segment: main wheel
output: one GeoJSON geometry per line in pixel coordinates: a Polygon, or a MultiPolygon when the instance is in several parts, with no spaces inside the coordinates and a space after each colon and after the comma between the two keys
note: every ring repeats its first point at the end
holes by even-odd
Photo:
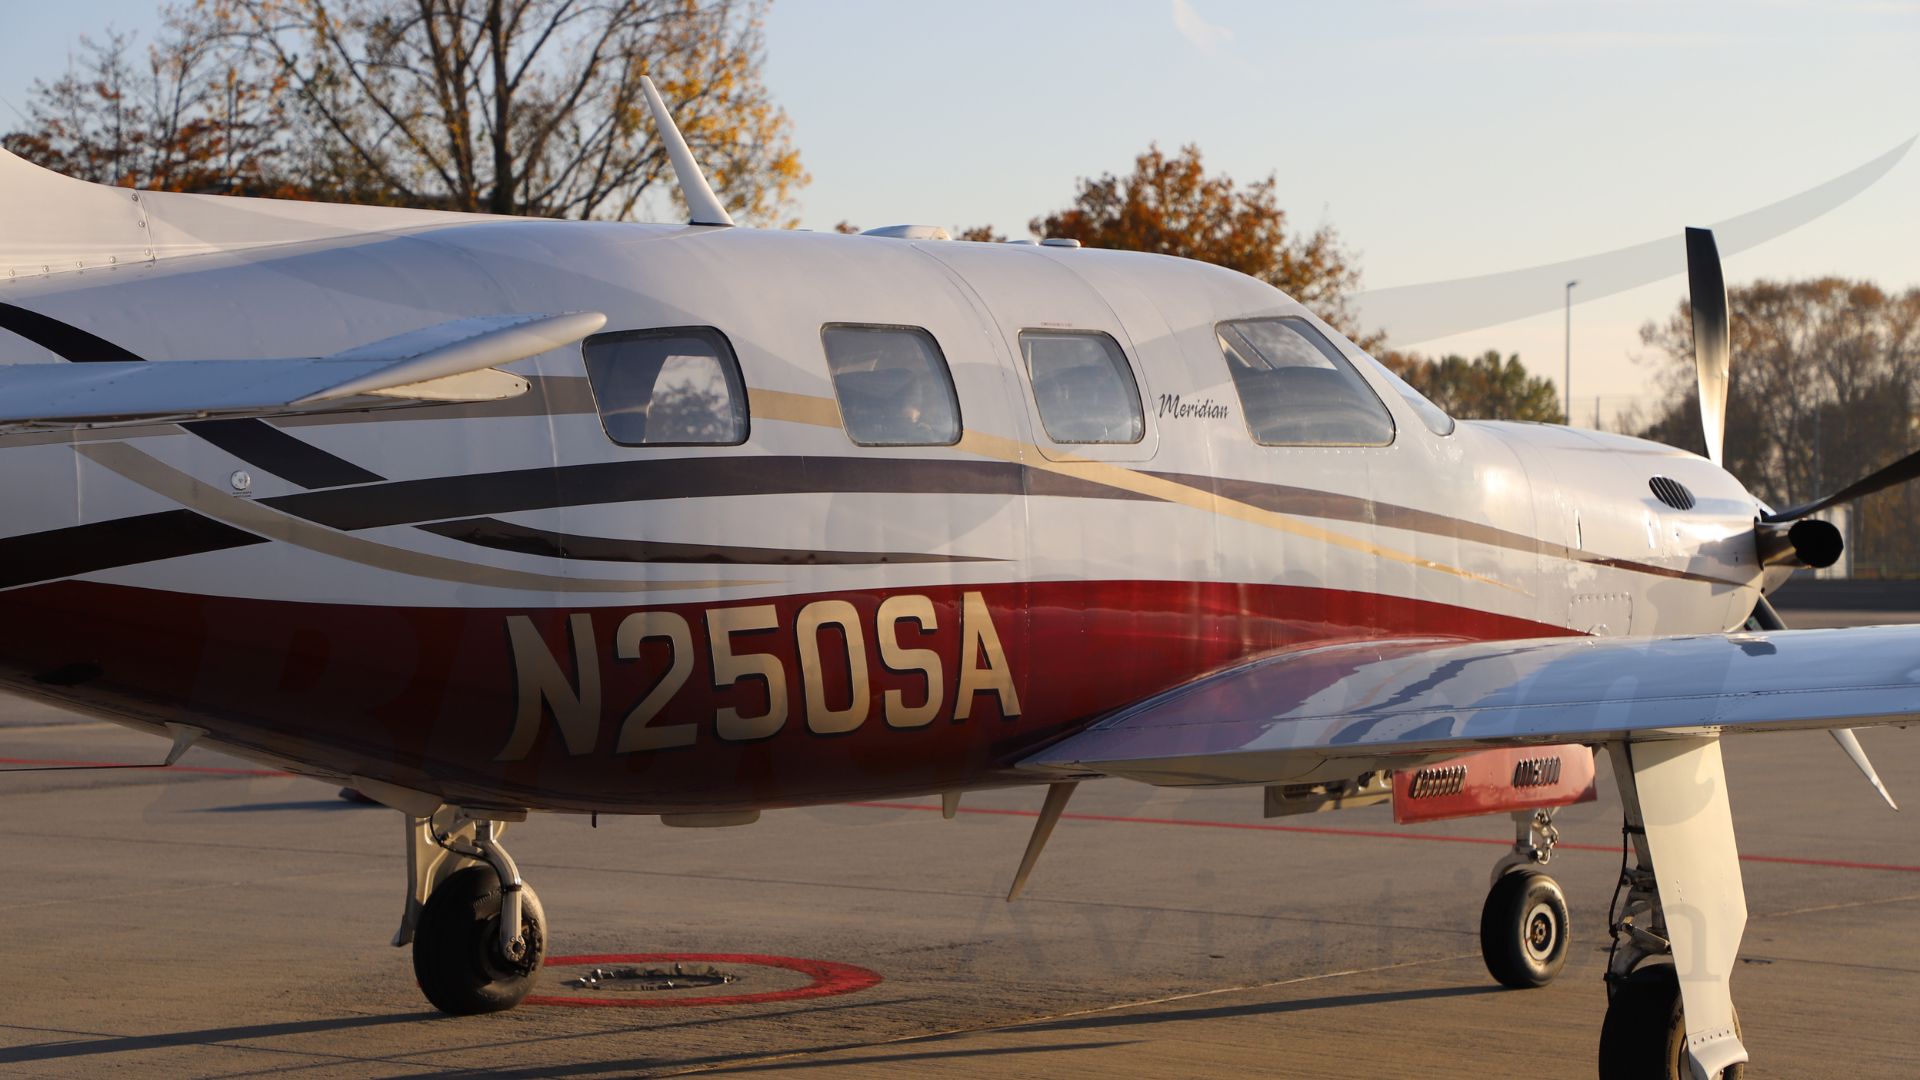
{"type": "MultiPolygon", "coordinates": [[[[1682,1000],[1676,972],[1670,964],[1659,963],[1641,967],[1616,984],[1603,1022],[1598,1057],[1600,1080],[1690,1080],[1692,1073],[1686,1058],[1686,1036],[1682,1000]]],[[[1740,1080],[1744,1075],[1744,1064],[1735,1064],[1719,1073],[1720,1080],[1740,1080]]],[[[1737,1013],[1733,1022],[1736,1034],[1740,1031],[1737,1013]]]]}
{"type": "Polygon", "coordinates": [[[1506,873],[1492,886],[1483,909],[1481,921],[1481,948],[1488,971],[1499,983],[1512,988],[1538,988],[1551,982],[1564,967],[1568,954],[1569,913],[1564,894],[1555,880],[1538,869],[1525,868],[1506,873]]]}
{"type": "Polygon", "coordinates": [[[546,923],[537,897],[530,887],[522,885],[521,927],[526,946],[523,957],[509,959],[501,949],[498,928],[502,901],[498,876],[490,866],[470,866],[451,875],[432,892],[418,918],[413,947],[414,968],[420,987],[431,1004],[450,1015],[470,1015],[510,1010],[530,992],[544,956],[546,923]]]}

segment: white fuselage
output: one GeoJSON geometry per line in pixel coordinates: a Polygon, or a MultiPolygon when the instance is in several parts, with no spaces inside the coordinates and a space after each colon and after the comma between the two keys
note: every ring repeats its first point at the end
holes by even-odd
{"type": "MultiPolygon", "coordinates": [[[[503,311],[604,311],[610,331],[672,326],[715,327],[733,346],[748,392],[751,431],[742,446],[619,447],[604,432],[576,345],[514,366],[534,388],[509,402],[298,418],[204,433],[173,425],[0,435],[0,478],[10,497],[0,545],[35,553],[53,544],[33,537],[111,538],[127,558],[49,559],[47,575],[14,574],[10,617],[75,602],[96,613],[138,596],[207,621],[194,680],[234,742],[334,773],[378,768],[378,740],[304,751],[301,724],[262,719],[272,736],[249,739],[246,719],[275,709],[204,689],[238,663],[205,659],[217,647],[244,655],[263,612],[327,611],[319,636],[350,636],[348,613],[405,608],[416,638],[447,615],[451,656],[499,656],[503,635],[472,630],[473,619],[530,614],[555,657],[542,692],[584,694],[580,649],[596,649],[607,691],[592,709],[608,736],[549,747],[553,760],[600,754],[647,685],[612,689],[623,669],[612,640],[625,613],[666,606],[683,613],[702,663],[686,694],[657,707],[704,747],[717,699],[697,695],[715,649],[711,611],[776,601],[777,635],[791,635],[799,602],[855,597],[862,643],[829,632],[832,649],[867,653],[876,729],[889,669],[881,638],[902,632],[872,610],[890,596],[928,596],[954,634],[967,596],[980,595],[1038,739],[1069,730],[1125,698],[1093,692],[1104,670],[1139,666],[1117,647],[1180,655],[1124,689],[1147,694],[1267,649],[1358,634],[1449,633],[1464,637],[1721,632],[1745,621],[1760,593],[1751,496],[1729,474],[1694,455],[1630,438],[1542,425],[1464,422],[1446,436],[1430,431],[1376,363],[1274,288],[1234,273],[1178,259],[1122,252],[714,228],[462,219],[377,233],[0,282],[0,302],[102,339],[145,359],[320,355],[448,319],[503,311]],[[1215,329],[1223,320],[1305,316],[1334,340],[1393,416],[1390,445],[1265,447],[1252,441],[1215,329]],[[955,447],[858,447],[841,427],[820,333],[830,323],[920,327],[935,338],[953,374],[965,435],[955,447]],[[1064,445],[1050,441],[1020,359],[1019,333],[1037,329],[1104,331],[1125,349],[1145,405],[1145,436],[1129,445],[1064,445]],[[181,509],[237,533],[233,543],[138,550],[141,533],[101,525],[130,517],[174,528],[181,509]],[[757,561],[582,556],[579,539],[791,553],[757,561]],[[1648,488],[1654,475],[1677,480],[1697,498],[1691,510],[1665,506],[1648,488]],[[1074,652],[1071,626],[1102,642],[1098,656],[1074,652]],[[907,554],[849,562],[811,556],[842,552],[907,554]],[[611,620],[579,641],[581,613],[611,620]],[[1078,687],[1049,699],[1050,680],[1078,687]]],[[[290,639],[272,647],[284,695],[304,662],[318,679],[358,679],[397,701],[430,680],[459,681],[458,660],[432,670],[290,639]]],[[[559,723],[585,702],[525,702],[529,672],[518,670],[461,782],[476,784],[510,723],[559,723]]],[[[800,729],[822,660],[781,636],[791,726],[800,729]]],[[[877,781],[769,794],[767,802],[887,788],[877,781]]],[[[62,363],[81,357],[2,336],[14,357],[62,363]]],[[[104,664],[74,626],[61,657],[104,664]]],[[[958,642],[940,664],[949,688],[971,645],[958,642]]],[[[431,756],[446,715],[413,749],[431,756]]],[[[559,785],[550,761],[525,785],[559,785]]],[[[976,772],[992,769],[999,752],[979,751],[976,772]]],[[[465,716],[484,703],[428,707],[465,716]]],[[[38,678],[54,653],[23,665],[38,678]]]]}

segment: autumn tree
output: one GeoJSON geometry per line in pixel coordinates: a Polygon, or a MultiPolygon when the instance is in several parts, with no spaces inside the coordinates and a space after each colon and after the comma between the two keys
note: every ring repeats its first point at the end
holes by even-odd
{"type": "Polygon", "coordinates": [[[1366,347],[1379,344],[1380,337],[1360,334],[1349,304],[1360,273],[1330,225],[1302,235],[1290,228],[1287,215],[1278,202],[1276,176],[1242,187],[1226,176],[1206,173],[1198,146],[1188,145],[1170,157],[1155,144],[1136,158],[1133,172],[1125,177],[1109,174],[1079,181],[1079,191],[1070,207],[1033,220],[1029,226],[1036,234],[1076,239],[1088,246],[1152,252],[1205,261],[1245,273],[1278,287],[1366,347]]]}
{"type": "Polygon", "coordinates": [[[6,149],[66,175],[95,182],[157,190],[289,195],[279,178],[283,144],[276,100],[279,85],[237,50],[220,18],[196,8],[166,12],[154,43],[139,50],[132,36],[109,28],[99,37],[81,36],[79,53],[63,76],[33,83],[22,130],[4,136],[6,149]]]}
{"type": "MultiPolygon", "coordinates": [[[[1728,469],[1770,505],[1784,506],[1830,492],[1920,445],[1914,410],[1920,403],[1920,288],[1893,295],[1868,282],[1831,277],[1791,282],[1760,281],[1730,290],[1733,364],[1724,452],[1728,469]]],[[[1664,408],[1644,432],[1648,438],[1703,452],[1692,347],[1690,306],[1683,300],[1664,323],[1647,322],[1640,335],[1662,366],[1668,393],[1664,408]]],[[[1920,495],[1909,486],[1889,490],[1854,504],[1855,572],[1877,566],[1910,574],[1920,571],[1920,549],[1910,524],[1920,515],[1920,495]]]]}
{"type": "Polygon", "coordinates": [[[233,14],[254,54],[281,73],[330,174],[322,178],[347,197],[464,210],[566,217],[630,217],[669,168],[645,107],[639,79],[650,74],[722,196],[748,221],[778,220],[806,178],[789,137],[789,122],[762,84],[764,3],[719,0],[217,0],[233,14]]]}
{"type": "Polygon", "coordinates": [[[642,98],[640,76],[651,75],[723,200],[746,222],[783,223],[806,179],[787,121],[762,82],[764,0],[202,0],[168,10],[167,31],[149,51],[153,75],[134,68],[125,39],[114,39],[88,54],[97,66],[36,90],[27,130],[8,137],[8,146],[37,162],[92,178],[141,186],[187,186],[162,169],[118,165],[181,143],[192,157],[225,165],[227,146],[250,148],[256,163],[248,190],[266,187],[324,199],[541,216],[629,218],[647,207],[670,169],[642,98]],[[244,121],[234,112],[232,87],[245,91],[244,121]],[[167,106],[132,110],[126,102],[149,98],[167,106]]]}
{"type": "Polygon", "coordinates": [[[951,231],[955,239],[963,241],[993,243],[1004,243],[1008,241],[1008,237],[997,231],[992,225],[978,225],[957,228],[951,231]]]}
{"type": "Polygon", "coordinates": [[[1562,418],[1562,407],[1555,385],[1550,379],[1530,375],[1515,354],[1504,359],[1496,349],[1470,359],[1456,354],[1430,360],[1414,354],[1391,351],[1382,353],[1378,359],[1455,418],[1528,421],[1558,423],[1562,418]]]}

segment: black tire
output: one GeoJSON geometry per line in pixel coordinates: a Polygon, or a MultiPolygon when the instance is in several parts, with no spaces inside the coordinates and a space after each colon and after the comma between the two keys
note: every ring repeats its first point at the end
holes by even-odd
{"type": "MultiPolygon", "coordinates": [[[[1670,964],[1656,963],[1635,970],[1615,985],[1603,1023],[1598,1056],[1600,1080],[1690,1080],[1692,1073],[1685,1057],[1686,1039],[1682,1001],[1676,972],[1670,964]]],[[[1721,1080],[1740,1080],[1744,1075],[1744,1064],[1736,1064],[1719,1073],[1721,1080]]],[[[1734,1027],[1739,1032],[1737,1012],[1734,1027]]]]}
{"type": "Polygon", "coordinates": [[[522,889],[522,930],[528,944],[524,957],[510,961],[501,950],[498,937],[501,896],[498,877],[489,866],[472,866],[453,873],[433,891],[421,912],[415,932],[412,955],[416,977],[429,1003],[451,1015],[472,1015],[510,1010],[530,992],[545,955],[545,921],[538,898],[529,886],[522,889]]]}
{"type": "Polygon", "coordinates": [[[1493,886],[1484,904],[1481,921],[1481,947],[1486,967],[1495,980],[1510,988],[1526,989],[1545,986],[1557,977],[1567,961],[1570,917],[1564,894],[1555,880],[1538,869],[1524,868],[1505,873],[1493,886]]]}

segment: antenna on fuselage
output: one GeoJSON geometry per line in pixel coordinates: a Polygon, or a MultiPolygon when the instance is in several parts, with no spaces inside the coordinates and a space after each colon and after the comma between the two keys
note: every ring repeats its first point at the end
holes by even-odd
{"type": "Polygon", "coordinates": [[[696,225],[732,227],[735,223],[714,193],[650,77],[642,75],[641,86],[675,175],[677,184],[690,210],[690,223],[696,225]]]}

